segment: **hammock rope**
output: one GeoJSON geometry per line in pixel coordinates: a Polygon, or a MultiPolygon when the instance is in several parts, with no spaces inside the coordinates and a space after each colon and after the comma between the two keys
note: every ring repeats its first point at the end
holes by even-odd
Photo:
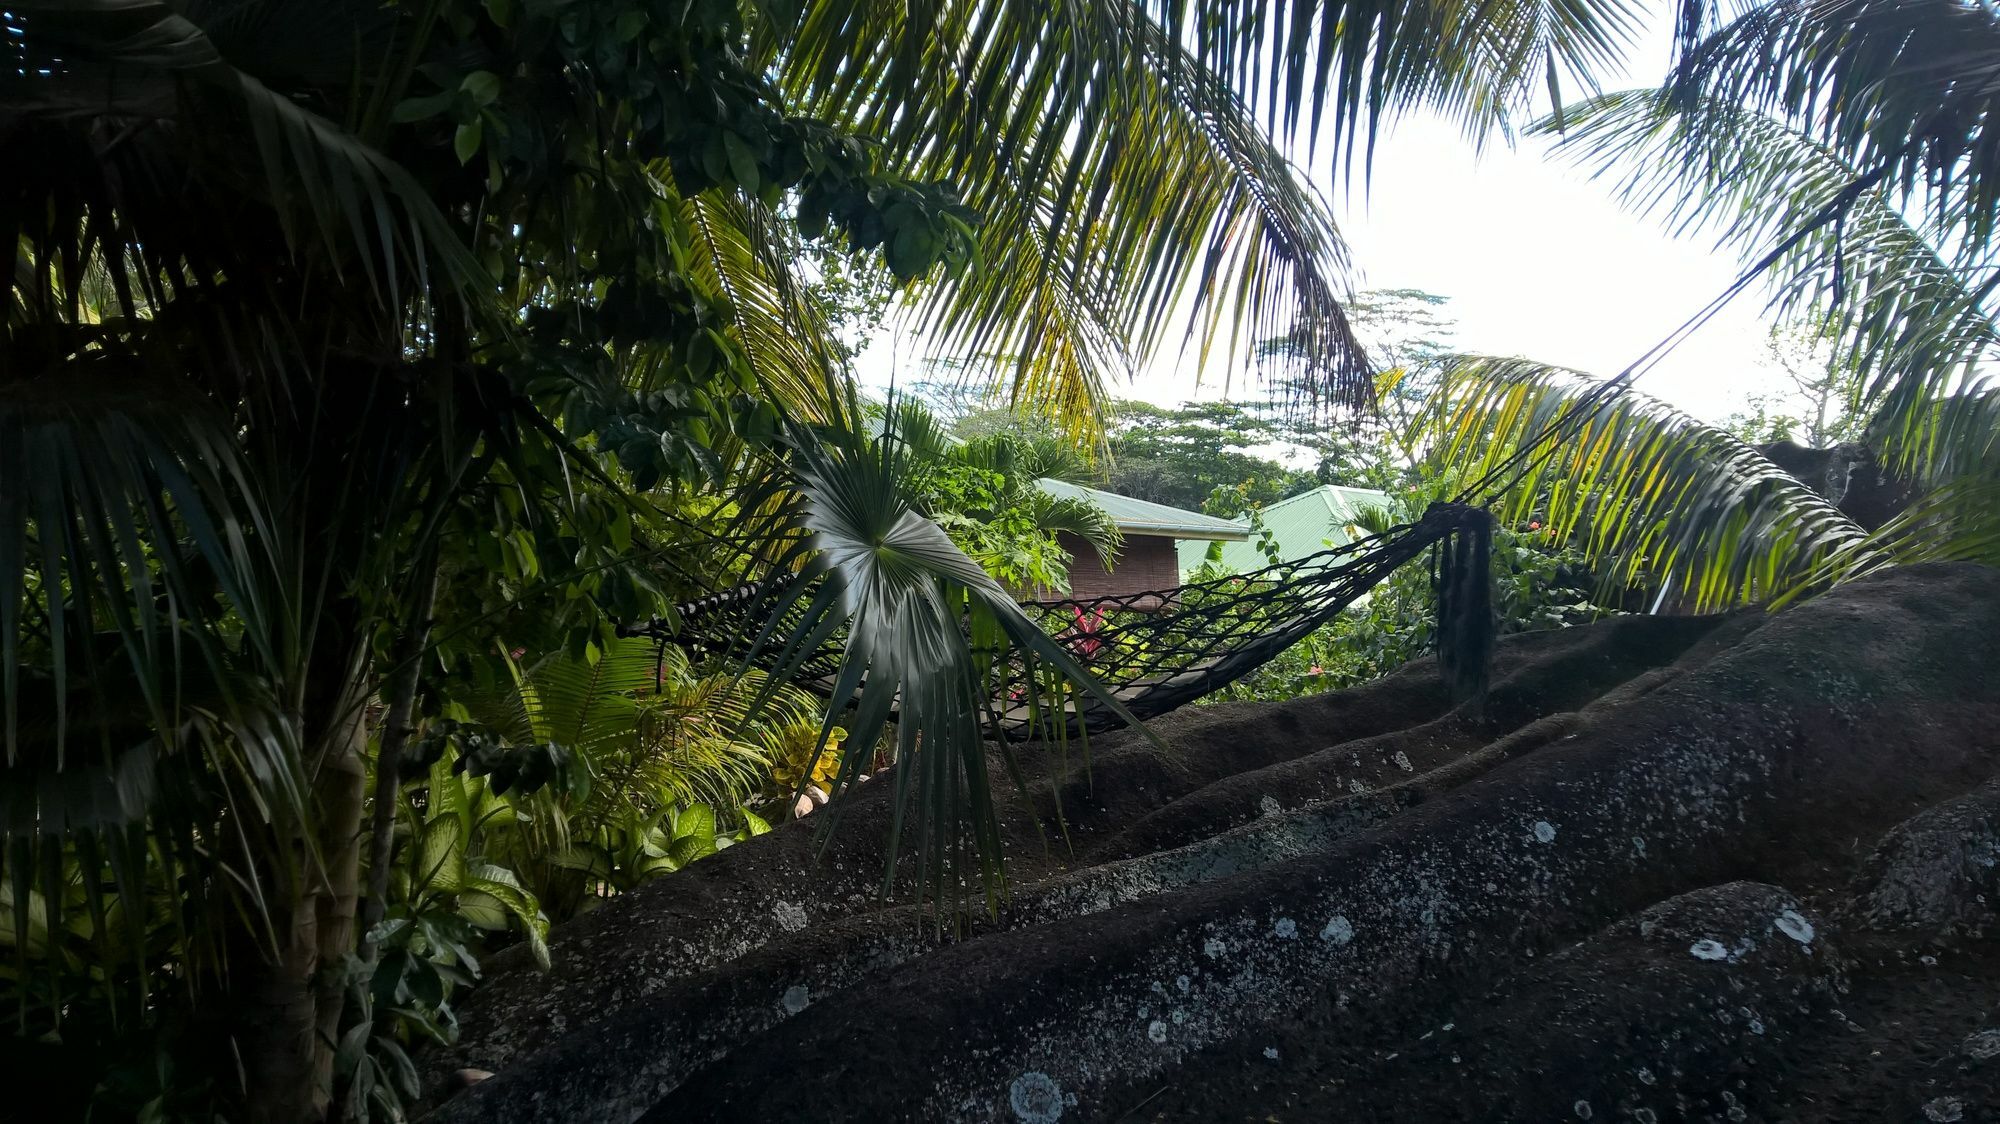
{"type": "MultiPolygon", "coordinates": [[[[1486,555],[1491,539],[1491,515],[1478,506],[1436,503],[1421,519],[1334,548],[1251,572],[1128,594],[1026,601],[1020,608],[1141,721],[1166,713],[1242,679],[1354,604],[1401,567],[1434,549],[1440,561],[1440,648],[1449,683],[1462,698],[1483,691],[1492,626],[1486,555]]],[[[764,584],[749,584],[680,605],[674,623],[658,622],[626,631],[681,645],[692,654],[743,658],[770,671],[785,666],[794,682],[829,694],[842,660],[844,638],[838,633],[825,637],[815,650],[791,661],[753,638],[793,633],[807,612],[802,598],[773,599],[764,584]],[[788,607],[773,619],[777,600],[788,607]]],[[[1027,686],[1033,671],[1018,651],[989,649],[978,651],[992,686],[988,727],[1013,740],[1049,733],[1049,704],[1027,686]]],[[[1103,703],[1084,694],[1062,704],[1070,730],[1096,731],[1123,724],[1103,703]]]]}

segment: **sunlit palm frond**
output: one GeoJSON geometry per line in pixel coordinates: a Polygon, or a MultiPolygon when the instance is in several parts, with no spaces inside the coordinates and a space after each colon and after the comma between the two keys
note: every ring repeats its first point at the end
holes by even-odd
{"type": "Polygon", "coordinates": [[[728,327],[767,395],[801,418],[824,418],[830,377],[838,365],[829,345],[834,333],[819,310],[802,292],[794,263],[782,257],[797,239],[761,201],[711,192],[690,199],[668,192],[661,205],[688,250],[686,264],[689,279],[723,300],[732,320],[728,327]]]}
{"type": "Polygon", "coordinates": [[[912,5],[831,1],[806,5],[796,23],[766,26],[761,35],[787,89],[805,109],[882,138],[887,159],[912,175],[952,181],[981,216],[979,268],[930,294],[923,320],[953,351],[988,362],[1014,385],[1014,397],[1069,420],[1103,399],[1102,382],[1150,359],[1182,312],[1192,313],[1201,348],[1247,347],[1262,335],[1299,334],[1316,378],[1301,381],[1343,405],[1366,401],[1366,361],[1339,308],[1347,268],[1344,246],[1321,204],[1265,135],[1243,101],[1136,4],[1121,0],[1065,5],[926,3],[912,5]]]}
{"type": "Polygon", "coordinates": [[[1565,420],[1564,439],[1543,444],[1497,500],[1497,514],[1510,524],[1529,525],[1585,552],[1616,585],[1648,588],[1657,604],[1705,610],[1769,599],[1796,590],[1809,574],[1828,566],[1865,567],[1878,555],[1865,530],[1820,495],[1732,436],[1636,392],[1579,402],[1596,382],[1576,372],[1522,360],[1466,357],[1453,364],[1427,417],[1434,458],[1444,468],[1481,476],[1559,419],[1565,420]]]}

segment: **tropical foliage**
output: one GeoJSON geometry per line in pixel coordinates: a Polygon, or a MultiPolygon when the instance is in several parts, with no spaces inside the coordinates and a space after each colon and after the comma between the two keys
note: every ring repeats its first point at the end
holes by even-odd
{"type": "MultiPolygon", "coordinates": [[[[1065,648],[1030,625],[999,581],[1054,577],[1053,529],[1091,532],[1089,511],[1038,506],[1022,447],[974,447],[946,470],[895,425],[870,438],[838,377],[852,344],[828,321],[881,311],[885,274],[923,328],[1079,448],[1102,443],[1109,381],[1174,345],[1249,358],[1263,340],[1287,398],[1359,406],[1377,389],[1344,297],[1347,252],[1323,205],[1271,138],[1305,135],[1362,170],[1386,117],[1437,108],[1484,136],[1616,63],[1637,19],[1629,0],[989,1],[555,0],[17,0],[0,15],[10,65],[0,67],[0,224],[11,254],[0,351],[1,887],[23,1097],[105,1117],[393,1118],[408,1105],[411,1044],[450,1031],[450,999],[496,940],[539,941],[546,923],[756,829],[775,774],[850,789],[887,739],[905,885],[948,905],[1004,886],[983,723],[996,690],[1053,705],[1093,685],[1065,648]],[[774,626],[714,662],[682,663],[619,639],[617,628],[750,579],[774,626]],[[802,663],[837,641],[836,714],[785,691],[802,663]],[[926,514],[1006,523],[1001,540],[926,514]]],[[[1830,317],[1884,460],[1931,490],[1891,526],[1861,534],[1725,436],[1523,363],[1465,363],[1437,395],[1436,448],[1514,485],[1509,508],[1678,604],[1789,594],[1900,559],[1993,553],[1995,400],[1971,379],[1990,349],[2000,17],[1957,0],[1767,0],[1725,20],[1701,0],[1683,6],[1683,56],[1665,90],[1591,98],[1555,114],[1568,153],[1624,170],[1632,199],[1715,229],[1774,282],[1780,309],[1830,317]]]]}
{"type": "MultiPolygon", "coordinates": [[[[393,878],[444,818],[396,832],[417,806],[401,771],[448,674],[497,637],[592,664],[612,649],[615,623],[661,615],[683,593],[790,562],[882,520],[924,540],[919,567],[874,572],[829,603],[846,615],[877,597],[925,599],[940,566],[1006,617],[990,583],[889,491],[842,492],[848,461],[815,451],[838,351],[784,253],[793,229],[847,253],[876,253],[897,280],[923,289],[968,345],[1014,338],[1026,387],[1075,386],[1109,353],[1143,353],[1155,320],[1139,313],[1188,292],[1217,309],[1275,318],[1305,293],[1303,332],[1327,342],[1316,368],[1351,397],[1361,361],[1340,331],[1337,239],[1275,150],[1225,95],[1174,98],[1161,82],[1072,85],[1072,71],[1005,86],[1004,121],[935,131],[972,90],[910,49],[973,10],[928,25],[900,13],[736,5],[34,3],[5,14],[12,65],[0,74],[0,151],[13,174],[0,219],[12,246],[0,391],[0,657],[5,666],[7,873],[24,1022],[66,1060],[97,1055],[87,1020],[57,1016],[85,993],[149,1036],[181,1013],[206,1025],[172,1036],[175,1057],[252,1118],[303,1119],[366,1108],[396,1083],[333,1044],[367,1039],[335,963],[383,959],[419,928],[384,926],[430,880],[393,878]],[[35,916],[46,933],[83,931],[107,972],[61,958],[29,933],[35,916]],[[919,81],[853,83],[841,60],[919,65],[919,81]],[[839,498],[770,506],[788,478],[861,505],[835,520],[839,498]],[[175,887],[162,928],[139,919],[162,886],[175,887]],[[1102,157],[1105,119],[1119,127],[1121,156],[1102,157]]],[[[978,743],[927,729],[958,717],[941,705],[904,709],[904,738],[924,733],[942,769],[984,777],[978,743]]],[[[504,898],[467,849],[431,909],[504,898]]],[[[878,618],[959,646],[954,617],[892,612],[878,618]]],[[[1037,60],[1109,44],[1047,35],[1037,60]]],[[[855,572],[879,538],[861,537],[832,571],[855,572]]],[[[511,767],[531,768],[520,744],[487,742],[511,767]]],[[[913,686],[950,661],[906,662],[913,686]]],[[[991,36],[990,77],[1016,67],[991,36]]],[[[411,955],[435,961],[449,933],[411,955]]],[[[855,656],[882,660],[887,636],[855,656]]]]}
{"type": "Polygon", "coordinates": [[[1824,408],[1856,417],[1879,462],[1925,494],[1904,513],[1872,532],[1737,438],[1621,388],[1641,367],[1604,383],[1531,363],[1470,358],[1456,369],[1429,420],[1447,461],[1509,480],[1502,510],[1516,519],[1537,515],[1624,580],[1653,588],[1657,603],[1700,608],[1791,597],[1886,565],[1926,559],[1995,558],[1996,401],[1980,372],[1995,357],[1993,224],[1992,107],[2000,18],[1990,7],[1920,0],[1777,0],[1749,5],[1725,21],[1706,3],[1686,7],[1681,60],[1664,88],[1603,95],[1569,106],[1537,127],[1563,136],[1555,151],[1608,179],[1625,202],[1687,233],[1708,232],[1746,261],[1743,285],[1764,281],[1774,315],[1814,325],[1828,375],[1847,394],[1824,408]]]}

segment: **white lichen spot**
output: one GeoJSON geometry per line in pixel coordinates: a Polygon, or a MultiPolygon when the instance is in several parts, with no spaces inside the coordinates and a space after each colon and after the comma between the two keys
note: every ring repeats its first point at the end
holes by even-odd
{"type": "Polygon", "coordinates": [[[1277,815],[1282,809],[1280,803],[1274,796],[1266,795],[1261,798],[1259,805],[1262,815],[1277,815]]]}
{"type": "Polygon", "coordinates": [[[1274,1046],[1266,1046],[1263,1050],[1263,1055],[1267,1060],[1277,1061],[1280,1055],[1279,1050],[1274,1046]]]}
{"type": "Polygon", "coordinates": [[[1162,1044],[1166,1042],[1168,1035],[1168,1027],[1165,1021],[1159,1020],[1154,1020],[1149,1023],[1147,1030],[1147,1036],[1154,1044],[1162,1044]]]}
{"type": "Polygon", "coordinates": [[[1651,1070],[1646,1067],[1640,1067],[1635,1074],[1640,1083],[1647,1086],[1651,1086],[1655,1084],[1657,1079],[1651,1070]]]}
{"type": "Polygon", "coordinates": [[[1063,1114],[1065,1099],[1059,1085],[1046,1073],[1031,1071],[1020,1075],[1011,1084],[1009,1092],[1010,1105],[1017,1119],[1024,1124],[1055,1124],[1063,1114]]]}
{"type": "Polygon", "coordinates": [[[1640,1107],[1633,1112],[1634,1119],[1640,1124],[1657,1124],[1657,1115],[1654,1110],[1648,1107],[1640,1107]]]}
{"type": "Polygon", "coordinates": [[[1346,946],[1354,937],[1354,928],[1344,915],[1336,914],[1327,923],[1320,934],[1322,939],[1332,942],[1335,946],[1346,946]]]}
{"type": "Polygon", "coordinates": [[[1191,982],[1189,975],[1181,974],[1176,977],[1175,984],[1176,988],[1181,992],[1185,994],[1190,990],[1191,982]]]}
{"type": "Polygon", "coordinates": [[[808,917],[803,907],[798,904],[780,900],[773,905],[773,915],[780,928],[789,934],[803,930],[808,924],[808,917]]]}
{"type": "Polygon", "coordinates": [[[1579,1099],[1573,1103],[1572,1109],[1575,1116],[1582,1120],[1590,1120],[1593,1116],[1593,1109],[1588,1099],[1579,1099]]]}
{"type": "Polygon", "coordinates": [[[1635,854],[1642,857],[1646,854],[1647,844],[1644,837],[1635,835],[1631,839],[1632,846],[1635,854]]]}
{"type": "Polygon", "coordinates": [[[1976,1060],[1986,1060],[2000,1055],[2000,1029],[1986,1029],[1974,1033],[1967,1038],[1964,1045],[1965,1053],[1976,1060]]]}
{"type": "Polygon", "coordinates": [[[1203,947],[1203,954],[1212,959],[1217,959],[1223,956],[1225,949],[1224,943],[1218,938],[1211,937],[1205,940],[1203,947]]]}
{"type": "Polygon", "coordinates": [[[1942,1096],[1925,1103],[1921,1108],[1926,1119],[1941,1124],[1950,1124],[1964,1119],[1964,1102],[1959,1096],[1942,1096]]]}
{"type": "Polygon", "coordinates": [[[1729,951],[1721,942],[1711,939],[1706,939],[1695,942],[1689,949],[1690,954],[1699,959],[1709,961],[1725,960],[1729,958],[1729,951]]]}
{"type": "Polygon", "coordinates": [[[1392,760],[1403,772],[1413,772],[1414,768],[1413,764],[1407,754],[1402,751],[1398,751],[1392,756],[1392,760]]]}
{"type": "Polygon", "coordinates": [[[1777,916],[1774,925],[1779,931],[1802,945],[1811,943],[1815,937],[1815,929],[1811,921],[1796,910],[1786,909],[1777,916]]]}
{"type": "Polygon", "coordinates": [[[1188,1015],[1184,1009],[1178,1009],[1171,1012],[1170,1018],[1172,1023],[1176,1026],[1184,1025],[1187,1021],[1188,1015]]]}
{"type": "Polygon", "coordinates": [[[783,1007],[787,1014],[796,1015],[805,1009],[810,1003],[810,996],[808,988],[801,984],[796,984],[787,988],[782,997],[781,1002],[783,1007]]]}
{"type": "Polygon", "coordinates": [[[1357,795],[1362,795],[1368,792],[1368,788],[1364,783],[1357,779],[1350,779],[1348,785],[1350,793],[1357,795]]]}
{"type": "Polygon", "coordinates": [[[1273,929],[1273,935],[1280,939],[1295,939],[1297,935],[1297,926],[1293,919],[1286,917],[1280,917],[1275,923],[1273,929]]]}
{"type": "Polygon", "coordinates": [[[1760,1019],[1752,1018],[1749,1022],[1748,1026],[1750,1030],[1754,1035],[1761,1036],[1765,1034],[1765,1026],[1760,1019]]]}
{"type": "Polygon", "coordinates": [[[1534,838],[1539,842],[1545,844],[1553,842],[1556,836],[1556,827],[1547,821],[1536,821],[1533,825],[1534,838]]]}

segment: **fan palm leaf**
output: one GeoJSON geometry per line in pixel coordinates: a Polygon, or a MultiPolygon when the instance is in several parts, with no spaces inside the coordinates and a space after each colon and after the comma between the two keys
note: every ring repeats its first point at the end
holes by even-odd
{"type": "MultiPolygon", "coordinates": [[[[1058,746],[1067,735],[1066,706],[1101,706],[1135,727],[1138,720],[1022,611],[1010,594],[915,509],[909,448],[891,431],[873,440],[850,424],[792,431],[787,476],[796,483],[790,513],[803,532],[774,570],[757,615],[774,622],[744,644],[753,659],[762,654],[776,683],[789,681],[832,640],[842,645],[841,659],[825,688],[837,706],[820,727],[822,745],[839,725],[852,746],[874,746],[894,716],[896,809],[890,843],[890,885],[897,879],[897,857],[908,851],[915,860],[917,888],[942,906],[979,881],[992,904],[1004,890],[997,814],[990,785],[987,734],[1010,684],[1026,691],[1058,746]]],[[[843,755],[834,796],[854,785],[869,755],[843,755]]],[[[821,830],[831,834],[841,817],[836,798],[821,830]]],[[[1022,784],[1012,752],[1002,746],[1003,765],[1022,784]]]]}

